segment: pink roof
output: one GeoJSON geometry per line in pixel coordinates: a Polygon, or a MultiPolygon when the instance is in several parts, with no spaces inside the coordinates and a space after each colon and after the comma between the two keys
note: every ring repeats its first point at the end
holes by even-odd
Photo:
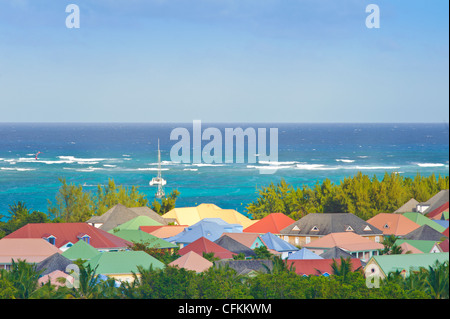
{"type": "Polygon", "coordinates": [[[304,247],[309,248],[326,248],[339,247],[351,252],[358,251],[383,249],[384,245],[380,243],[377,243],[365,237],[359,235],[353,232],[341,232],[337,233],[332,233],[315,240],[308,244],[304,245],[304,247]]]}
{"type": "Polygon", "coordinates": [[[263,244],[265,242],[259,237],[261,236],[257,233],[222,233],[221,237],[225,236],[225,235],[237,241],[245,246],[250,248],[253,244],[258,238],[258,236],[263,244]]]}
{"type": "Polygon", "coordinates": [[[180,233],[187,227],[189,226],[185,225],[163,225],[161,226],[141,226],[140,228],[141,230],[159,238],[168,238],[176,235],[180,233]]]}
{"type": "Polygon", "coordinates": [[[392,235],[401,236],[405,235],[421,226],[401,214],[389,213],[380,213],[366,221],[368,223],[383,231],[383,235],[392,235]]]}
{"type": "Polygon", "coordinates": [[[399,246],[402,250],[402,254],[407,254],[405,253],[409,252],[414,254],[423,253],[422,251],[413,246],[406,242],[404,242],[399,246]]]}
{"type": "Polygon", "coordinates": [[[434,210],[427,214],[427,217],[431,219],[440,219],[443,212],[449,209],[449,202],[447,202],[445,203],[434,210]]]}
{"type": "Polygon", "coordinates": [[[74,280],[72,276],[65,273],[59,270],[56,270],[46,275],[39,278],[38,283],[40,285],[46,284],[49,280],[52,285],[59,286],[63,286],[67,285],[65,280],[62,284],[58,280],[58,278],[63,278],[67,280],[71,283],[73,284],[74,280]]]}
{"type": "Polygon", "coordinates": [[[45,240],[40,238],[4,238],[0,240],[0,263],[6,264],[10,264],[12,259],[15,261],[21,260],[25,260],[29,263],[38,263],[50,256],[56,253],[62,253],[62,251],[53,245],[49,243],[45,240]]]}
{"type": "MultiPolygon", "coordinates": [[[[288,266],[289,268],[293,263],[293,267],[295,267],[295,272],[300,275],[318,275],[326,273],[332,276],[333,272],[331,265],[332,265],[334,259],[314,259],[310,260],[305,259],[301,260],[287,260],[288,266]]],[[[350,259],[352,266],[352,271],[354,271],[360,267],[362,267],[361,260],[355,258],[350,259]]],[[[340,265],[340,259],[336,259],[337,264],[340,265]]]]}
{"type": "Polygon", "coordinates": [[[90,245],[98,249],[102,249],[125,248],[132,243],[114,235],[90,225],[86,223],[41,223],[31,224],[31,223],[24,226],[12,233],[6,236],[5,238],[42,238],[51,235],[55,237],[55,247],[61,247],[68,242],[72,242],[74,244],[80,240],[79,236],[87,235],[90,236],[90,245]]]}
{"type": "Polygon", "coordinates": [[[275,234],[280,234],[281,230],[295,222],[294,220],[284,214],[280,213],[271,213],[243,230],[243,232],[256,233],[264,234],[268,232],[275,234]]]}
{"type": "Polygon", "coordinates": [[[228,259],[232,258],[236,254],[205,238],[201,237],[178,251],[178,255],[183,255],[189,252],[189,251],[193,251],[202,256],[203,252],[207,253],[214,252],[214,256],[221,259],[228,259]]]}
{"type": "Polygon", "coordinates": [[[208,269],[213,266],[213,263],[204,258],[195,252],[193,251],[189,251],[189,252],[185,254],[179,258],[169,264],[169,266],[177,266],[184,269],[196,271],[197,273],[202,272],[208,269]]]}

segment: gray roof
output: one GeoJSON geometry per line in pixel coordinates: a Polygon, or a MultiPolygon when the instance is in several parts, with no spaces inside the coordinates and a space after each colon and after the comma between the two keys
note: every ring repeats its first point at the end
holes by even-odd
{"type": "Polygon", "coordinates": [[[365,236],[372,235],[383,235],[382,231],[353,214],[349,213],[311,213],[303,217],[294,223],[281,230],[281,235],[324,236],[331,233],[352,231],[359,235],[365,236]]]}
{"type": "Polygon", "coordinates": [[[169,222],[174,222],[177,220],[174,218],[164,218],[160,215],[148,207],[146,206],[142,206],[144,207],[134,207],[128,208],[138,214],[140,216],[144,215],[149,217],[158,222],[164,225],[168,225],[169,222]]]}
{"type": "Polygon", "coordinates": [[[425,224],[425,225],[422,226],[414,230],[402,237],[402,239],[417,240],[423,240],[440,241],[441,238],[447,238],[446,236],[429,226],[425,224]]]}
{"type": "Polygon", "coordinates": [[[267,273],[267,269],[263,266],[265,265],[270,271],[273,269],[273,262],[270,260],[220,260],[215,262],[215,267],[223,267],[227,265],[231,268],[235,270],[239,274],[247,274],[252,270],[264,273],[267,273]]]}
{"type": "Polygon", "coordinates": [[[448,189],[446,190],[442,190],[432,197],[427,201],[419,204],[431,205],[422,213],[426,214],[432,211],[441,206],[447,202],[449,202],[449,191],[448,189]]]}
{"type": "Polygon", "coordinates": [[[232,238],[226,235],[222,236],[213,242],[224,248],[234,253],[238,254],[243,253],[246,257],[255,256],[256,256],[256,253],[251,249],[232,238]]]}
{"type": "Polygon", "coordinates": [[[41,276],[44,276],[56,270],[60,270],[61,271],[66,272],[66,267],[74,262],[72,262],[72,261],[58,253],[56,253],[52,255],[43,260],[36,265],[36,269],[39,271],[44,270],[41,276]]]}
{"type": "Polygon", "coordinates": [[[330,259],[334,258],[336,259],[340,259],[340,257],[349,258],[347,257],[354,258],[351,254],[336,246],[328,250],[321,254],[319,255],[325,259],[330,259]]]}
{"type": "Polygon", "coordinates": [[[103,214],[99,216],[94,216],[89,219],[86,223],[103,223],[99,228],[105,231],[108,231],[130,220],[139,216],[147,216],[167,226],[168,221],[161,217],[151,209],[147,207],[142,207],[128,208],[121,204],[117,204],[111,208],[103,214]],[[154,218],[160,218],[157,220],[154,218]]]}
{"type": "Polygon", "coordinates": [[[395,211],[393,212],[396,213],[414,212],[416,212],[416,207],[419,202],[413,198],[412,198],[395,211]]]}

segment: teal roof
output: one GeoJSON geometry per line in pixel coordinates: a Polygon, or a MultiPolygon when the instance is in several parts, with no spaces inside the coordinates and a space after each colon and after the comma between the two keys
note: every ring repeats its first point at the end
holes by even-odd
{"type": "Polygon", "coordinates": [[[403,213],[403,217],[404,216],[421,226],[425,225],[425,224],[431,227],[439,232],[443,232],[446,228],[440,225],[434,221],[418,212],[406,212],[408,213],[403,213]]]}
{"type": "Polygon", "coordinates": [[[142,216],[138,216],[124,223],[119,225],[113,229],[109,230],[108,232],[112,234],[114,234],[114,230],[116,229],[125,230],[139,230],[140,226],[159,226],[164,225],[147,216],[143,215],[142,216]]]}
{"type": "Polygon", "coordinates": [[[131,242],[142,243],[146,243],[148,248],[159,248],[163,249],[168,248],[177,248],[177,245],[140,230],[121,230],[112,233],[116,236],[131,242]]]}
{"type": "Polygon", "coordinates": [[[61,254],[63,256],[70,260],[75,260],[79,259],[88,260],[92,258],[100,253],[97,249],[93,247],[89,244],[82,240],[79,240],[78,242],[73,245],[68,249],[61,254]]]}
{"type": "Polygon", "coordinates": [[[97,267],[96,274],[110,275],[119,274],[130,274],[133,272],[138,273],[138,266],[141,266],[148,270],[151,266],[155,269],[161,269],[165,267],[164,263],[161,262],[143,251],[120,251],[116,252],[105,252],[101,253],[85,263],[85,265],[89,265],[93,268],[97,267]]]}

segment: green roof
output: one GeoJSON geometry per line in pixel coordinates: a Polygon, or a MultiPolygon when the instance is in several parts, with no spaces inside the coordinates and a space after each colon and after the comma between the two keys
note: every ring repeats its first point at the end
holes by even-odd
{"type": "Polygon", "coordinates": [[[155,269],[161,269],[165,267],[164,263],[161,262],[143,251],[120,251],[116,252],[105,252],[101,253],[85,263],[85,265],[89,265],[93,268],[97,267],[96,274],[112,275],[115,274],[130,274],[133,272],[138,273],[138,266],[141,266],[148,270],[151,266],[155,269]]]}
{"type": "Polygon", "coordinates": [[[159,226],[164,225],[147,216],[143,215],[134,218],[124,223],[119,225],[113,229],[112,229],[107,232],[114,234],[114,229],[127,230],[139,230],[140,226],[159,226]]]}
{"type": "Polygon", "coordinates": [[[62,255],[70,260],[76,260],[80,258],[84,260],[88,260],[92,258],[100,253],[97,249],[93,247],[89,244],[82,240],[79,240],[78,242],[62,253],[62,255]]]}
{"type": "Polygon", "coordinates": [[[433,247],[437,242],[436,241],[424,240],[412,240],[398,239],[397,241],[396,239],[395,245],[399,246],[405,242],[416,248],[425,253],[430,253],[430,252],[433,247]]]}
{"type": "Polygon", "coordinates": [[[429,218],[417,212],[408,212],[401,214],[404,216],[421,226],[425,225],[425,224],[431,227],[439,232],[442,232],[446,229],[444,227],[435,222],[429,218]]]}
{"type": "Polygon", "coordinates": [[[167,241],[145,232],[140,230],[119,230],[119,231],[112,233],[116,236],[131,242],[142,243],[148,243],[147,248],[159,248],[163,249],[168,248],[177,248],[178,246],[167,241]]]}
{"type": "Polygon", "coordinates": [[[408,274],[410,269],[417,270],[421,267],[426,267],[433,265],[437,261],[442,263],[449,260],[449,252],[445,253],[435,253],[413,254],[385,255],[373,256],[366,265],[369,266],[374,261],[376,262],[386,276],[391,272],[406,270],[408,274]]]}

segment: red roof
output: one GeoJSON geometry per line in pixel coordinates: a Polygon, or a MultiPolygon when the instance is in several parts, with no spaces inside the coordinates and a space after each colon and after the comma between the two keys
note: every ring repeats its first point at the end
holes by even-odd
{"type": "Polygon", "coordinates": [[[158,226],[140,226],[139,228],[140,230],[150,234],[151,233],[156,230],[157,230],[165,225],[160,225],[158,226]]]}
{"type": "Polygon", "coordinates": [[[264,234],[269,232],[273,234],[280,234],[281,230],[295,222],[294,220],[284,214],[280,213],[271,213],[255,223],[251,225],[243,230],[245,232],[255,233],[259,233],[264,234]]]}
{"type": "Polygon", "coordinates": [[[449,227],[444,231],[441,233],[447,237],[449,237],[449,227]]]}
{"type": "Polygon", "coordinates": [[[439,244],[438,244],[440,248],[441,248],[443,252],[449,252],[449,239],[447,239],[444,241],[439,244]]]}
{"type": "MultiPolygon", "coordinates": [[[[449,202],[447,202],[432,211],[431,212],[427,214],[427,217],[431,219],[435,219],[435,217],[439,215],[446,210],[450,209],[449,208],[449,202]]],[[[440,219],[440,216],[439,217],[440,219]]]]}
{"type": "Polygon", "coordinates": [[[206,253],[214,252],[214,256],[221,259],[228,259],[232,258],[236,254],[205,238],[206,237],[201,237],[178,251],[178,254],[182,256],[190,251],[193,251],[202,256],[204,251],[206,253]]]}
{"type": "Polygon", "coordinates": [[[30,223],[8,235],[4,238],[42,238],[51,235],[55,237],[55,246],[59,248],[69,242],[74,244],[80,240],[80,235],[90,235],[89,244],[97,249],[104,249],[125,248],[132,243],[95,227],[85,223],[30,223]]]}
{"type": "MultiPolygon", "coordinates": [[[[287,260],[288,266],[289,268],[292,263],[295,268],[295,272],[300,275],[318,275],[326,273],[332,276],[333,271],[331,266],[333,262],[333,259],[317,259],[309,260],[306,259],[302,260],[287,260]]],[[[352,271],[354,271],[360,267],[362,267],[361,261],[356,258],[352,258],[351,261],[352,267],[352,271]]],[[[336,259],[337,264],[340,265],[340,259],[336,259]]]]}

